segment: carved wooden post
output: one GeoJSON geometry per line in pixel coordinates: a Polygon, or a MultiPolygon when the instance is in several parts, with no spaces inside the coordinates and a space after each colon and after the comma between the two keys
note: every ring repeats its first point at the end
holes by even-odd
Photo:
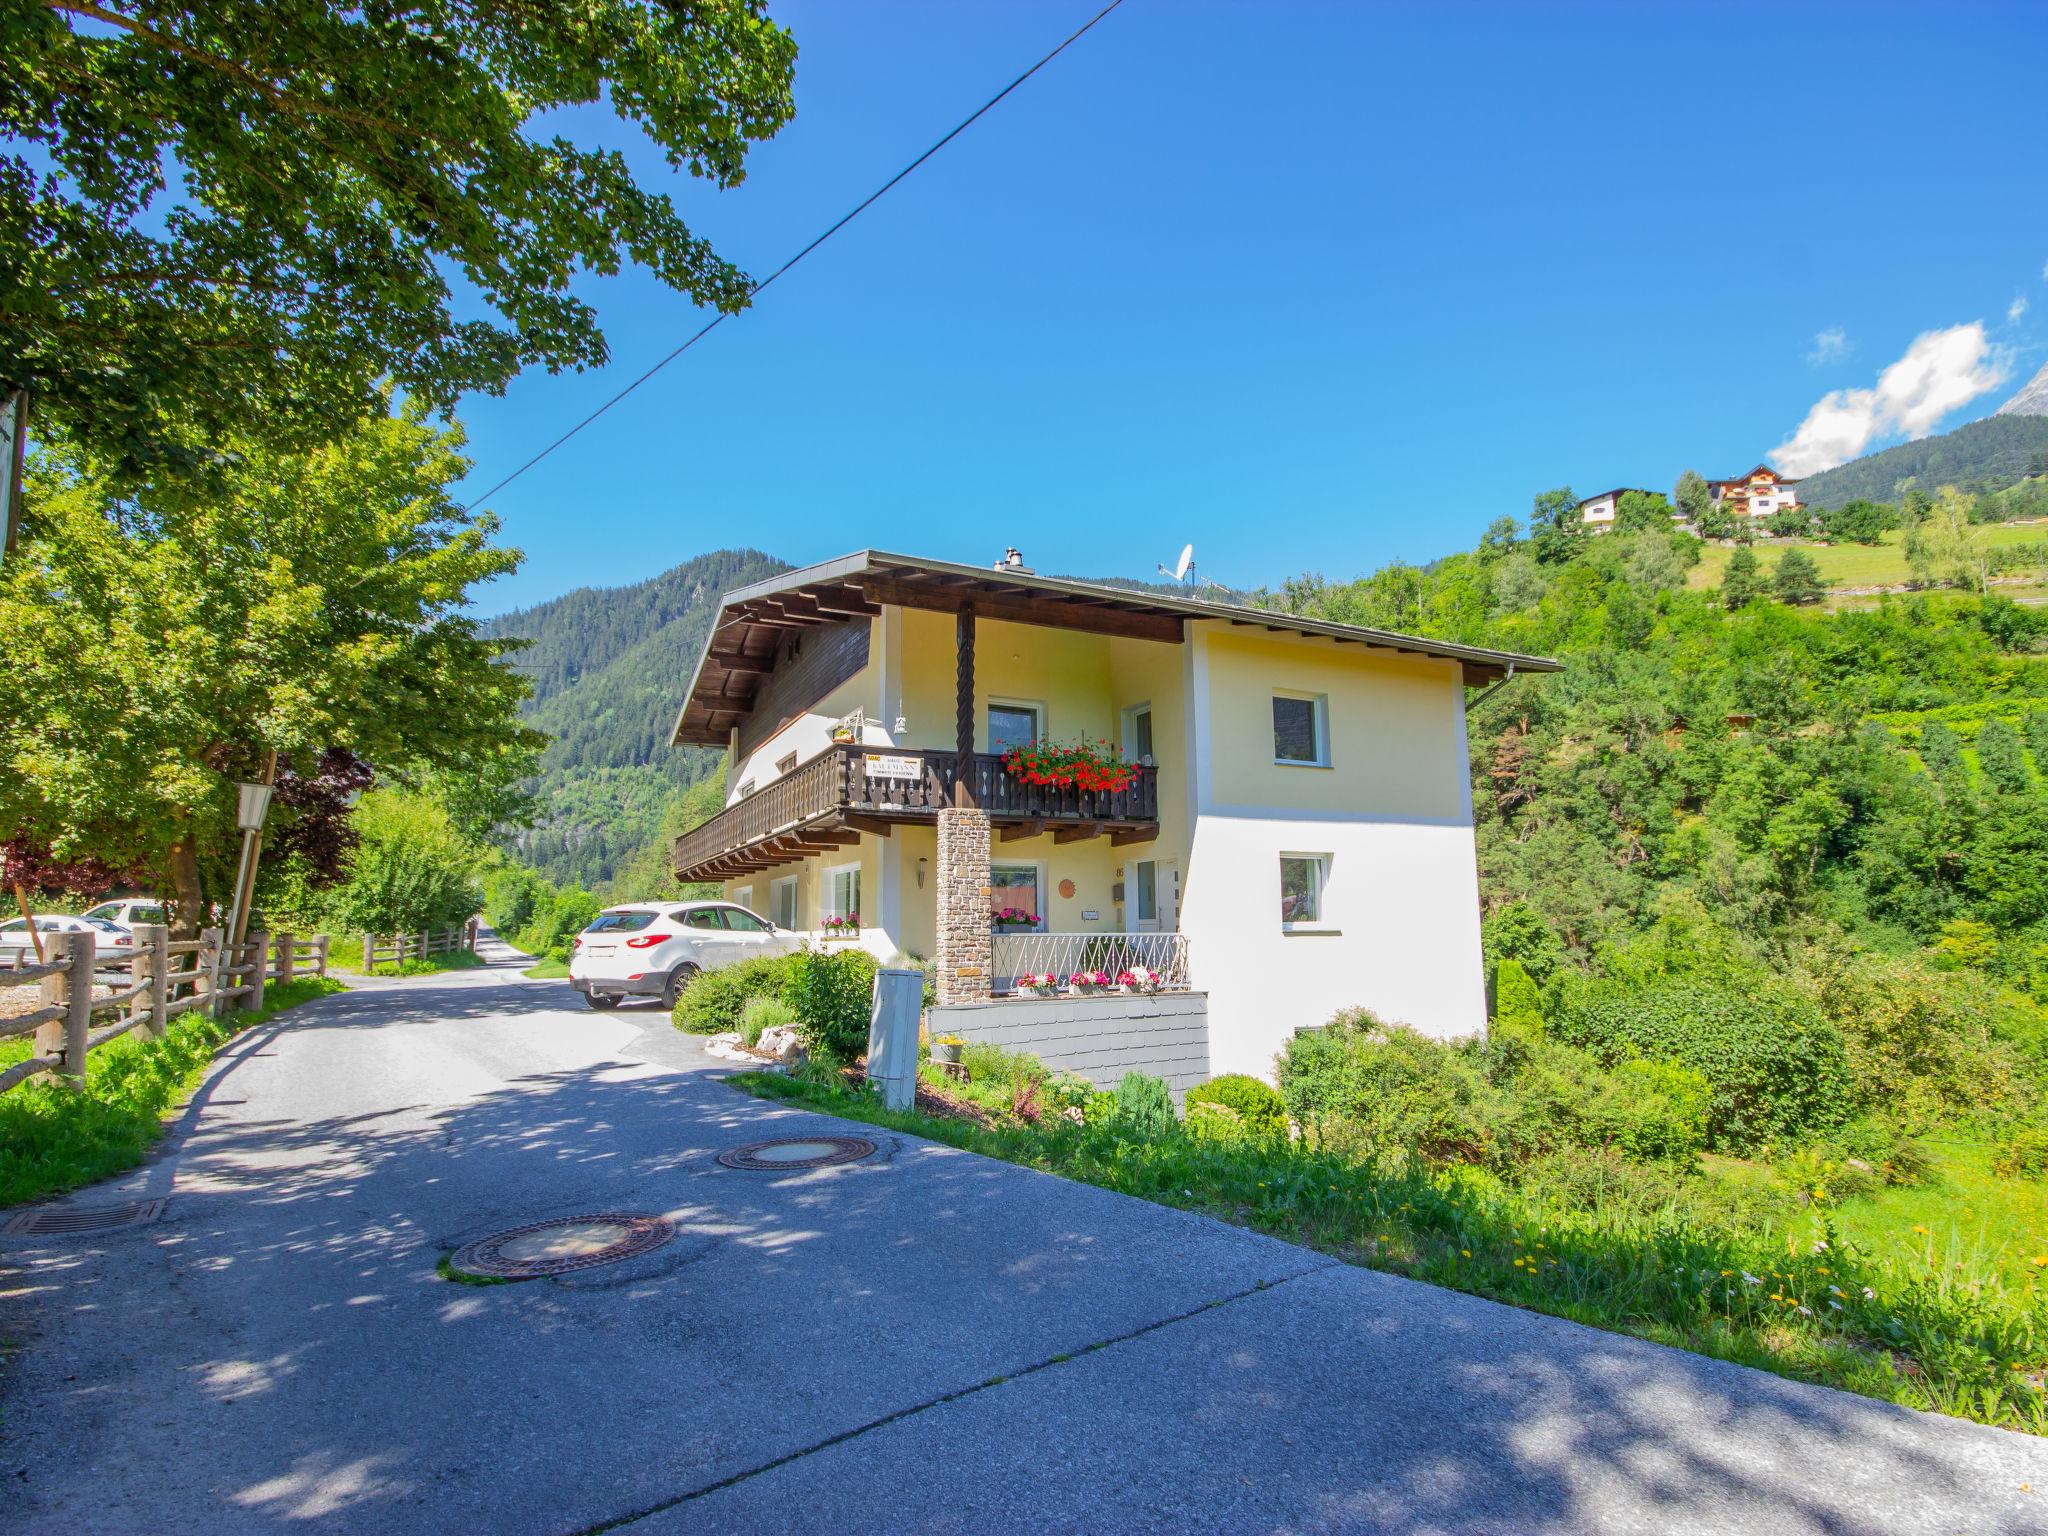
{"type": "Polygon", "coordinates": [[[136,985],[148,984],[145,997],[136,999],[133,1006],[147,1011],[147,1017],[134,1031],[137,1038],[145,1040],[161,1037],[168,1025],[169,992],[167,978],[169,964],[167,927],[160,924],[137,924],[133,926],[136,954],[131,966],[131,974],[136,985]]]}
{"type": "Polygon", "coordinates": [[[222,968],[230,962],[225,950],[223,929],[209,928],[201,931],[199,937],[202,947],[196,956],[194,994],[209,997],[204,1011],[216,1017],[220,1016],[226,996],[222,968]]]}
{"type": "Polygon", "coordinates": [[[280,986],[290,985],[294,979],[296,966],[296,937],[289,933],[280,933],[276,938],[278,967],[277,981],[280,986]]]}
{"type": "Polygon", "coordinates": [[[269,959],[270,934],[262,932],[249,935],[246,957],[249,968],[247,999],[243,1006],[250,1012],[261,1012],[263,1008],[269,959]]]}

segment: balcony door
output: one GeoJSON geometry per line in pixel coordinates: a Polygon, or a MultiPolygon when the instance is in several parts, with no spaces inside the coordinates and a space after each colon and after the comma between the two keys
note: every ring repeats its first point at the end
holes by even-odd
{"type": "Polygon", "coordinates": [[[1180,866],[1178,860],[1139,860],[1132,864],[1128,927],[1134,932],[1177,932],[1180,895],[1180,866]]]}

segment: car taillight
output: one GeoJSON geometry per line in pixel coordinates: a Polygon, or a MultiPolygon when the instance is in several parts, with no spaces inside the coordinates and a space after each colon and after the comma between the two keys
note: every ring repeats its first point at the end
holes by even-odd
{"type": "Polygon", "coordinates": [[[642,949],[651,947],[667,940],[671,935],[664,933],[654,933],[637,936],[626,940],[627,947],[642,949]]]}
{"type": "Polygon", "coordinates": [[[580,936],[572,940],[572,951],[580,949],[582,941],[580,936]]]}
{"type": "Polygon", "coordinates": [[[127,946],[132,944],[132,938],[129,936],[117,936],[114,941],[116,946],[127,946]]]}

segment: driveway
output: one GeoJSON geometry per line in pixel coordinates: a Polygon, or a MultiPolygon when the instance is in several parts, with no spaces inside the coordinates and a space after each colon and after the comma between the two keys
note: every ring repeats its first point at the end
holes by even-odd
{"type": "Polygon", "coordinates": [[[718,1081],[726,1070],[652,1010],[590,1013],[562,983],[528,983],[502,948],[487,970],[382,984],[308,1004],[233,1043],[155,1161],[72,1202],[168,1196],[161,1222],[92,1239],[0,1239],[0,1333],[13,1348],[0,1401],[0,1529],[25,1532],[983,1532],[1028,1527],[1096,1531],[1671,1532],[2040,1532],[2048,1529],[2048,1443],[1814,1388],[1360,1269],[1226,1225],[962,1153],[743,1097],[718,1081]],[[623,1209],[667,1215],[681,1235],[653,1254],[553,1279],[477,1288],[442,1279],[436,1263],[460,1241],[551,1216],[623,1209]],[[714,1154],[737,1143],[838,1128],[883,1141],[868,1162],[794,1173],[731,1171],[714,1154]]]}

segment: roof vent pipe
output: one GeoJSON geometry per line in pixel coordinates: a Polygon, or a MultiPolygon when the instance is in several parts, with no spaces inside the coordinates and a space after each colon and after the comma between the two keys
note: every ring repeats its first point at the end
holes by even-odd
{"type": "Polygon", "coordinates": [[[1001,559],[994,563],[993,569],[1021,574],[1030,574],[1029,568],[1024,565],[1021,553],[1017,547],[1007,547],[1001,559]]]}

